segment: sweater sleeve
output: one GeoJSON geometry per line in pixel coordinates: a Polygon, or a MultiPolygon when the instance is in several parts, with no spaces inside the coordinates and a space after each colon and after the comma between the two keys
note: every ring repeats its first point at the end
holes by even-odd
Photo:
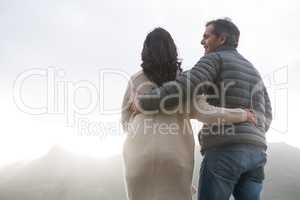
{"type": "Polygon", "coordinates": [[[196,102],[195,106],[191,106],[191,112],[190,116],[192,119],[196,119],[200,121],[208,124],[217,123],[238,123],[247,121],[247,113],[245,110],[238,108],[228,109],[230,108],[217,107],[209,104],[206,100],[205,96],[201,96],[196,102]]]}
{"type": "Polygon", "coordinates": [[[163,106],[163,108],[170,108],[178,105],[181,97],[185,100],[192,97],[194,93],[205,93],[205,85],[213,83],[217,77],[219,69],[221,64],[221,60],[220,56],[216,53],[211,53],[201,58],[193,68],[178,75],[175,81],[169,82],[160,87],[142,95],[138,97],[140,107],[145,111],[154,110],[161,110],[163,106]],[[163,105],[161,108],[161,104],[163,105]]]}
{"type": "Polygon", "coordinates": [[[129,111],[129,107],[131,103],[133,100],[132,94],[133,94],[132,90],[133,90],[132,80],[131,79],[128,83],[123,99],[122,103],[121,118],[121,123],[122,127],[125,132],[128,132],[130,117],[131,117],[131,113],[129,111]]]}

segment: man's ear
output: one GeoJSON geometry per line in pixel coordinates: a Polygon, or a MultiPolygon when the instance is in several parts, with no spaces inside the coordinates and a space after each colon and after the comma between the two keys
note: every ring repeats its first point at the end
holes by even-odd
{"type": "Polygon", "coordinates": [[[226,41],[226,36],[222,34],[223,35],[220,35],[218,39],[219,39],[219,43],[222,45],[224,45],[226,41]]]}

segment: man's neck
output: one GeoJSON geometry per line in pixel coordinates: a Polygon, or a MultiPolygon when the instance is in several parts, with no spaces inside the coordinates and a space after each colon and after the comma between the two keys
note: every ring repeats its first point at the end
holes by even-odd
{"type": "Polygon", "coordinates": [[[231,46],[222,46],[218,47],[215,51],[216,52],[229,50],[233,50],[236,51],[236,48],[231,46]]]}

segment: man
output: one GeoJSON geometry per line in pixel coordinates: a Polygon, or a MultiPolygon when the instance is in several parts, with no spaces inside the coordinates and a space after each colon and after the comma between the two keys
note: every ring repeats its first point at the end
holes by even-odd
{"type": "Polygon", "coordinates": [[[236,25],[229,20],[221,19],[211,21],[206,24],[206,29],[201,42],[205,50],[205,54],[192,69],[185,72],[179,75],[176,80],[157,89],[153,89],[151,92],[137,97],[134,106],[141,111],[157,110],[161,112],[165,110],[176,106],[183,101],[190,103],[194,102],[196,95],[203,94],[208,95],[208,102],[213,105],[222,107],[233,108],[249,108],[256,114],[257,120],[256,124],[247,122],[236,124],[226,124],[220,121],[218,124],[205,125],[199,134],[199,141],[201,145],[201,151],[204,157],[200,171],[198,194],[198,200],[229,200],[231,194],[238,200],[259,200],[264,176],[264,168],[266,161],[266,152],[267,147],[265,135],[269,128],[272,119],[272,115],[270,101],[266,89],[258,72],[251,63],[238,53],[237,49],[240,33],[236,25]]]}

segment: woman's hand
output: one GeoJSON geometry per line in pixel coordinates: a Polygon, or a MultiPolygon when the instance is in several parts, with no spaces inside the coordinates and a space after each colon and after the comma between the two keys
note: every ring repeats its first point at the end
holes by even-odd
{"type": "Polygon", "coordinates": [[[133,101],[130,105],[129,110],[129,112],[131,112],[133,116],[134,116],[140,113],[141,111],[139,109],[139,105],[138,98],[137,98],[139,94],[138,91],[134,96],[133,101]]]}
{"type": "Polygon", "coordinates": [[[245,109],[245,110],[247,114],[247,121],[252,123],[255,124],[257,123],[256,115],[255,114],[252,110],[248,109],[245,109]]]}

